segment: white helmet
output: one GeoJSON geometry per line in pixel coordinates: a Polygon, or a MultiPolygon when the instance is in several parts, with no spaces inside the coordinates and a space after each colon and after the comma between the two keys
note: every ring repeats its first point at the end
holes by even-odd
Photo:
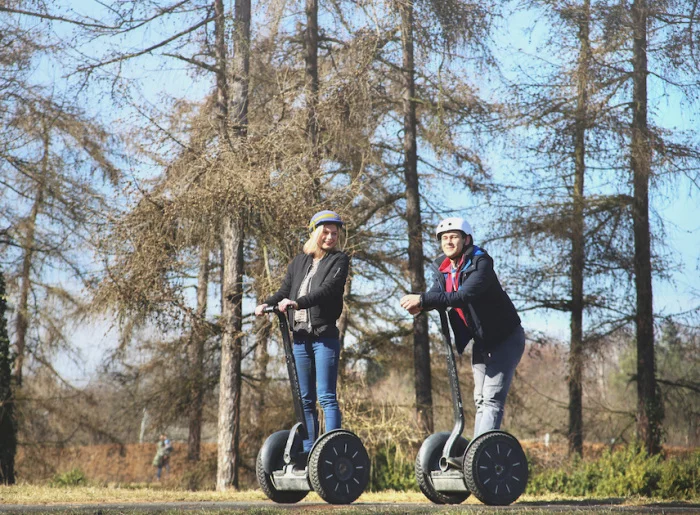
{"type": "Polygon", "coordinates": [[[466,235],[473,235],[471,226],[467,221],[462,218],[458,217],[450,217],[442,220],[438,225],[436,229],[436,236],[439,242],[440,241],[441,233],[453,230],[458,230],[462,231],[466,235]]]}

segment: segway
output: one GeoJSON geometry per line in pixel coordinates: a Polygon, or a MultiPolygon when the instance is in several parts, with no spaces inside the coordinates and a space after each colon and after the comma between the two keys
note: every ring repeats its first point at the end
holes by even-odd
{"type": "Polygon", "coordinates": [[[274,306],[265,308],[264,313],[276,313],[280,325],[296,420],[291,430],[282,430],[274,433],[267,438],[257,456],[256,473],[260,487],[268,498],[277,503],[295,503],[300,501],[313,489],[322,499],[331,504],[350,504],[363,493],[369,481],[370,463],[368,454],[360,439],[353,432],[343,429],[336,429],[323,434],[314,443],[307,457],[302,444],[307,435],[299,382],[292,350],[292,344],[286,316],[274,306]]]}
{"type": "Polygon", "coordinates": [[[447,366],[453,406],[454,426],[451,432],[441,432],[432,434],[423,442],[416,458],[415,473],[419,488],[428,499],[437,504],[460,504],[472,494],[486,505],[510,505],[524,492],[528,478],[528,465],[526,457],[517,439],[505,432],[496,430],[483,433],[470,442],[462,436],[465,420],[456,365],[446,313],[440,309],[440,324],[446,351],[447,366]]]}

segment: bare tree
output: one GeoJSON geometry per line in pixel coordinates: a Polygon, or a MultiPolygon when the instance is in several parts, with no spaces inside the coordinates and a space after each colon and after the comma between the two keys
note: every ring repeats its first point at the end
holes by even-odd
{"type": "Polygon", "coordinates": [[[584,0],[577,13],[578,35],[580,47],[577,74],[577,93],[574,136],[574,176],[572,196],[571,259],[571,329],[568,382],[569,390],[569,423],[568,436],[570,453],[582,456],[583,450],[583,408],[582,371],[584,363],[583,344],[584,277],[585,259],[585,217],[584,213],[585,201],[584,188],[586,169],[586,131],[589,119],[588,110],[589,69],[591,65],[592,53],[590,41],[590,0],[584,0]]]}
{"type": "MultiPolygon", "coordinates": [[[[426,289],[424,273],[423,230],[421,216],[418,168],[414,48],[414,14],[412,2],[400,2],[398,6],[401,20],[401,35],[403,67],[403,83],[402,110],[403,124],[404,178],[406,186],[406,219],[408,226],[408,267],[411,291],[420,292],[426,289]]],[[[419,425],[427,435],[433,432],[432,390],[430,366],[430,352],[427,315],[422,312],[414,317],[413,328],[414,377],[416,394],[416,409],[419,425]]]]}
{"type": "Polygon", "coordinates": [[[67,287],[47,284],[42,276],[43,266],[66,267],[78,283],[86,284],[89,279],[85,272],[88,265],[76,248],[88,242],[93,228],[97,226],[102,218],[100,211],[106,212],[106,200],[92,182],[99,179],[92,174],[83,175],[86,166],[94,166],[112,186],[118,181],[119,173],[109,160],[109,138],[100,126],[87,118],[80,110],[67,104],[38,96],[39,92],[30,88],[23,97],[14,99],[7,107],[11,115],[10,132],[16,144],[0,152],[0,166],[7,172],[3,181],[12,195],[4,198],[4,217],[8,222],[13,245],[4,255],[5,262],[16,263],[16,273],[12,274],[12,281],[17,283],[17,316],[15,320],[15,336],[16,360],[13,374],[18,387],[22,386],[31,353],[35,364],[50,361],[51,347],[65,345],[62,327],[69,313],[78,314],[82,308],[81,300],[67,287]],[[65,303],[66,312],[52,314],[42,309],[41,304],[51,297],[65,303]],[[48,328],[46,342],[29,344],[31,330],[41,326],[48,328]],[[55,231],[52,226],[64,228],[65,234],[55,231]],[[43,299],[40,303],[30,302],[31,297],[43,299]]]}
{"type": "Polygon", "coordinates": [[[206,322],[208,298],[209,273],[210,265],[209,247],[205,242],[200,246],[199,267],[197,285],[197,296],[196,317],[189,345],[189,355],[191,370],[189,381],[191,386],[188,440],[188,459],[192,461],[199,461],[200,457],[203,416],[203,406],[205,390],[204,370],[205,350],[205,345],[210,332],[206,322]]]}
{"type": "Polygon", "coordinates": [[[15,459],[17,447],[17,427],[14,410],[14,399],[11,372],[12,366],[12,357],[6,319],[7,301],[3,269],[0,269],[0,484],[11,485],[15,483],[15,459]]]}
{"type": "Polygon", "coordinates": [[[305,0],[306,25],[304,33],[305,59],[305,89],[307,116],[306,128],[309,147],[308,167],[310,175],[313,179],[316,186],[314,190],[316,203],[320,200],[319,186],[321,182],[318,178],[320,161],[319,150],[319,126],[317,109],[319,100],[318,53],[319,34],[318,19],[318,0],[305,0]]]}
{"type": "MultiPolygon", "coordinates": [[[[238,488],[238,470],[240,463],[239,443],[240,439],[241,411],[242,314],[244,259],[244,226],[245,206],[234,206],[235,212],[228,213],[223,220],[222,249],[222,287],[224,294],[222,313],[222,343],[221,376],[219,387],[218,463],[217,472],[217,490],[223,491],[231,487],[238,488]]],[[[242,145],[240,141],[232,142],[228,127],[230,123],[234,130],[234,137],[241,139],[247,137],[248,125],[248,92],[250,61],[250,49],[251,5],[250,0],[236,0],[235,7],[231,87],[229,92],[229,78],[226,71],[227,57],[224,37],[225,25],[223,0],[215,0],[215,23],[217,70],[217,89],[220,123],[219,135],[220,149],[224,150],[222,139],[228,141],[230,146],[242,145]],[[228,102],[230,97],[231,112],[229,121],[228,102]]]]}
{"type": "Polygon", "coordinates": [[[648,13],[646,0],[634,0],[631,10],[633,37],[632,77],[633,83],[632,114],[630,154],[634,190],[633,195],[632,214],[634,229],[634,267],[636,298],[637,358],[637,392],[638,396],[637,429],[640,438],[650,454],[658,454],[660,450],[663,413],[656,381],[652,287],[651,245],[649,217],[649,186],[651,175],[651,144],[647,118],[648,103],[647,82],[648,71],[647,56],[647,35],[648,13]]]}

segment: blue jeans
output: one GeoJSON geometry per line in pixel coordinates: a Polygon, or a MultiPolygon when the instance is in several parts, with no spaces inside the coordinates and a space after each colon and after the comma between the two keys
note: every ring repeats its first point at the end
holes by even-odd
{"type": "Polygon", "coordinates": [[[156,475],[157,480],[161,480],[162,471],[165,467],[166,472],[169,473],[170,471],[169,461],[169,457],[164,457],[162,461],[161,462],[160,466],[157,466],[156,475]]]}
{"type": "Polygon", "coordinates": [[[523,327],[519,326],[506,339],[492,351],[484,355],[483,363],[474,363],[475,352],[472,353],[472,367],[474,379],[474,399],[476,410],[474,429],[474,438],[487,431],[500,428],[506,399],[516,368],[523,354],[525,345],[525,339],[523,327]]]}
{"type": "Polygon", "coordinates": [[[336,389],[338,372],[339,348],[339,339],[333,338],[312,337],[307,340],[295,340],[293,350],[299,382],[308,437],[303,443],[303,450],[308,453],[319,433],[319,424],[316,406],[317,398],[324,412],[326,431],[341,428],[341,414],[337,400],[336,389]]]}

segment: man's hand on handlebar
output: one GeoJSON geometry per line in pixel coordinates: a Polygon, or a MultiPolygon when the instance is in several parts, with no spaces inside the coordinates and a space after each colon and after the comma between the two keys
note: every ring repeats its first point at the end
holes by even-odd
{"type": "Polygon", "coordinates": [[[257,306],[256,307],[254,312],[255,314],[255,316],[262,316],[264,313],[265,308],[269,307],[268,306],[267,304],[261,304],[257,306]]]}
{"type": "Polygon", "coordinates": [[[405,309],[412,315],[416,315],[422,311],[421,302],[421,298],[419,294],[411,294],[403,296],[400,300],[400,305],[405,309]]]}

